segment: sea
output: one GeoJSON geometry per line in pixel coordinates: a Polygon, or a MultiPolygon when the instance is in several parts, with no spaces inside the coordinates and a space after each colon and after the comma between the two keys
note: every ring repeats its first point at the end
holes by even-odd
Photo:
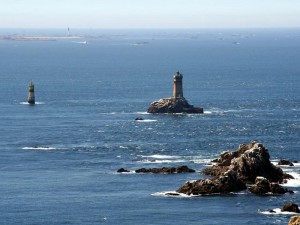
{"type": "Polygon", "coordinates": [[[286,202],[300,203],[300,28],[287,29],[278,29],[120,30],[97,30],[93,29],[79,30],[30,30],[0,29],[0,90],[0,224],[11,225],[68,224],[168,225],[194,224],[205,225],[253,225],[287,224],[292,214],[279,211],[286,202]],[[247,191],[224,195],[202,196],[166,196],[165,192],[174,192],[187,181],[201,179],[207,176],[200,174],[201,170],[211,165],[211,160],[218,158],[221,152],[228,150],[236,150],[241,143],[260,142],[268,148],[272,162],[276,165],[280,158],[296,162],[293,167],[285,166],[281,168],[296,178],[284,185],[295,194],[257,196],[247,191]],[[147,109],[150,103],[159,99],[172,96],[173,76],[177,71],[183,74],[183,94],[190,104],[204,108],[204,114],[148,114],[147,109]],[[179,174],[136,174],[133,170],[145,168],[175,167],[184,165],[194,169],[197,173],[179,174]],[[36,105],[27,104],[28,84],[32,81],[35,86],[36,105]],[[45,39],[8,39],[3,36],[60,37],[45,39]],[[119,168],[128,169],[129,173],[116,173],[119,168]]]}

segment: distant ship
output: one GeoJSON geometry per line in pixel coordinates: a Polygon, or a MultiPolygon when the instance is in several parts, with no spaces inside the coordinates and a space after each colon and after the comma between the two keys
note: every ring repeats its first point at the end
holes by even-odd
{"type": "Polygon", "coordinates": [[[35,104],[35,100],[34,89],[34,83],[33,85],[32,80],[29,84],[29,88],[28,101],[29,104],[35,104]]]}

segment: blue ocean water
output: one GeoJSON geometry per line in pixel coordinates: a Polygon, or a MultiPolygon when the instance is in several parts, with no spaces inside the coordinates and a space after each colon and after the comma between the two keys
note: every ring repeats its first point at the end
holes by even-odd
{"type": "MultiPolygon", "coordinates": [[[[297,193],[290,195],[261,197],[246,192],[223,196],[189,197],[166,197],[162,193],[178,189],[185,181],[203,178],[199,173],[166,175],[148,174],[119,174],[115,172],[121,167],[131,170],[141,168],[186,165],[199,171],[224,150],[235,150],[239,144],[256,140],[266,145],[274,162],[279,159],[300,160],[300,50],[300,29],[285,29],[281,30],[106,30],[78,30],[73,33],[89,35],[81,39],[59,39],[55,41],[18,41],[0,40],[0,90],[0,167],[1,179],[0,224],[222,224],[286,224],[291,215],[281,214],[272,215],[262,212],[282,207],[284,203],[292,201],[300,205],[300,164],[282,168],[298,178],[288,186],[297,193]],[[172,95],[172,77],[178,70],[183,74],[184,95],[190,103],[204,108],[205,113],[200,115],[152,115],[145,112],[152,101],[172,95]],[[26,104],[28,85],[31,79],[34,83],[37,104],[33,106],[26,104]],[[135,122],[135,117],[144,117],[144,122],[135,122]]],[[[64,31],[22,31],[24,35],[63,35],[64,31]]],[[[16,33],[21,31],[1,30],[2,35],[16,33]]]]}

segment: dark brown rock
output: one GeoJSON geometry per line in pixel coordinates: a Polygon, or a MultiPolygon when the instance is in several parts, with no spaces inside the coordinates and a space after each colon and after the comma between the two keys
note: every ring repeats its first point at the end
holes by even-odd
{"type": "Polygon", "coordinates": [[[254,185],[248,188],[250,192],[251,192],[258,195],[273,194],[284,194],[288,192],[290,193],[291,191],[283,187],[277,183],[273,183],[269,182],[266,178],[262,177],[257,177],[254,185]]]}
{"type": "Polygon", "coordinates": [[[278,165],[284,165],[293,166],[295,165],[291,162],[287,160],[281,159],[280,161],[279,159],[278,165]]]}
{"type": "Polygon", "coordinates": [[[203,108],[195,107],[192,105],[190,105],[186,99],[182,97],[181,98],[177,98],[171,97],[173,98],[167,98],[161,99],[158,101],[152,102],[149,107],[147,111],[149,113],[196,113],[203,113],[203,108]]]}
{"type": "Polygon", "coordinates": [[[182,173],[192,173],[196,171],[192,169],[191,169],[186,166],[181,166],[177,167],[171,167],[153,168],[142,168],[135,171],[137,173],[156,173],[154,174],[160,173],[165,174],[182,173]]]}
{"type": "Polygon", "coordinates": [[[123,169],[125,168],[120,168],[117,172],[119,173],[130,172],[130,171],[123,169]]]}
{"type": "Polygon", "coordinates": [[[282,211],[292,212],[296,213],[300,213],[300,210],[297,204],[290,202],[291,203],[286,203],[281,210],[282,211]]]}
{"type": "Polygon", "coordinates": [[[222,153],[218,163],[209,168],[202,171],[202,173],[206,175],[219,176],[223,173],[228,170],[236,170],[238,178],[247,183],[255,183],[256,177],[260,176],[264,177],[271,182],[278,182],[282,183],[286,179],[292,179],[293,177],[283,172],[280,168],[273,165],[270,161],[270,156],[267,148],[259,143],[253,142],[249,144],[241,144],[237,150],[232,152],[228,151],[222,153]]]}
{"type": "Polygon", "coordinates": [[[221,194],[225,194],[233,192],[237,192],[246,189],[246,185],[239,179],[237,178],[236,173],[235,171],[226,171],[222,176],[209,179],[209,178],[205,179],[201,179],[196,181],[190,182],[189,181],[184,184],[176,191],[179,193],[183,193],[189,195],[202,195],[221,194]]]}

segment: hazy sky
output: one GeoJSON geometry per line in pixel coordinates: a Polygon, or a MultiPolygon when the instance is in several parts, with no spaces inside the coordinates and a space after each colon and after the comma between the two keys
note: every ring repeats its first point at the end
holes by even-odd
{"type": "Polygon", "coordinates": [[[207,28],[240,27],[300,27],[300,0],[0,0],[0,28],[64,28],[68,27],[75,28],[207,28]]]}

